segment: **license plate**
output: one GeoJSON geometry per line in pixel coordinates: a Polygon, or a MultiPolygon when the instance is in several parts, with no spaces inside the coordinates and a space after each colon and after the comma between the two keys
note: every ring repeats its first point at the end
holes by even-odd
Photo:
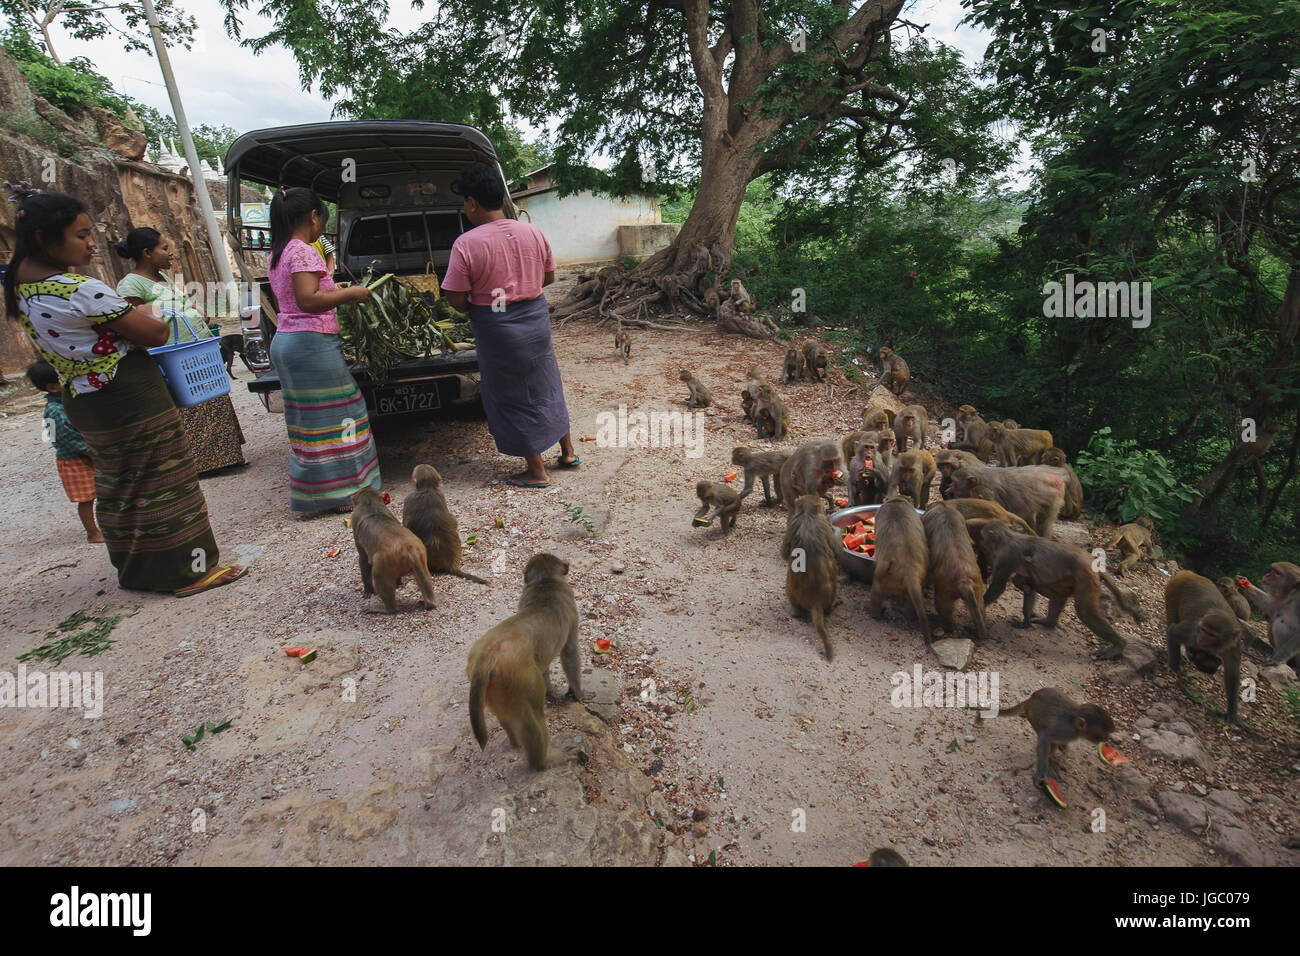
{"type": "Polygon", "coordinates": [[[378,415],[382,416],[412,412],[438,410],[441,406],[440,398],[436,381],[384,387],[376,390],[375,397],[378,415]]]}

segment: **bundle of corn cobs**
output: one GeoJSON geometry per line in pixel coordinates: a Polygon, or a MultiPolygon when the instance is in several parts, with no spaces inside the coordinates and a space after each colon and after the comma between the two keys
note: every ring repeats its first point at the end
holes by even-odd
{"type": "Polygon", "coordinates": [[[432,355],[436,349],[441,354],[474,348],[471,328],[468,317],[453,308],[441,298],[431,307],[423,294],[411,291],[393,273],[374,278],[372,268],[367,268],[359,282],[371,290],[371,297],[359,303],[349,303],[339,307],[337,313],[344,351],[366,367],[371,380],[378,382],[385,381],[392,366],[406,359],[432,355]]]}

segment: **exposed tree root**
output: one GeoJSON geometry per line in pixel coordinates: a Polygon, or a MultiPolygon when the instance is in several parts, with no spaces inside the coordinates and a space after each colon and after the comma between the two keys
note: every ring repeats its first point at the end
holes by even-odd
{"type": "Polygon", "coordinates": [[[648,317],[650,307],[655,306],[665,314],[714,319],[724,331],[760,339],[770,338],[778,330],[771,318],[744,311],[724,293],[719,284],[720,275],[729,265],[730,257],[720,242],[707,244],[695,242],[680,250],[675,244],[651,256],[630,272],[618,265],[608,266],[593,274],[580,274],[570,296],[551,308],[553,321],[558,319],[561,327],[571,319],[596,319],[601,324],[611,319],[621,320],[624,325],[671,331],[688,328],[651,322],[648,317]]]}

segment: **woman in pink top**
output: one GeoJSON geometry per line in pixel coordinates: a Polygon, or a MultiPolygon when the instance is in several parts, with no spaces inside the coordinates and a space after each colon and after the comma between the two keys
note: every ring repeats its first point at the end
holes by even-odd
{"type": "Polygon", "coordinates": [[[560,372],[552,345],[549,309],[541,288],[554,281],[555,261],[544,235],[532,225],[506,218],[504,210],[505,187],[496,169],[480,162],[463,168],[454,189],[464,197],[464,212],[475,227],[456,239],[442,286],[452,306],[468,313],[474,330],[480,374],[482,399],[491,433],[500,453],[524,458],[527,469],[506,479],[517,487],[544,488],[550,483],[541,454],[558,442],[562,452],[554,466],[570,469],[581,464],[572,447],[568,415],[560,372]]]}
{"type": "Polygon", "coordinates": [[[289,491],[292,512],[350,511],[350,496],[364,487],[380,488],[379,462],[369,426],[365,402],[343,356],[335,308],[344,303],[362,301],[371,294],[363,285],[338,289],[318,252],[309,245],[321,236],[329,213],[323,201],[313,191],[301,187],[277,191],[270,208],[272,246],[268,276],[280,318],[269,352],[281,382],[291,454],[289,491]]]}

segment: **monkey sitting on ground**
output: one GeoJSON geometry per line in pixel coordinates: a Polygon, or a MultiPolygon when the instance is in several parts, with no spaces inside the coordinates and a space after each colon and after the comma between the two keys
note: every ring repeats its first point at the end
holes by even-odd
{"type": "Polygon", "coordinates": [[[1294,662],[1300,655],[1300,566],[1289,562],[1274,562],[1263,577],[1264,591],[1248,583],[1245,589],[1245,595],[1254,607],[1269,619],[1269,637],[1273,647],[1272,663],[1294,662]]]}
{"type": "Polygon", "coordinates": [[[462,570],[460,566],[462,548],[457,521],[450,511],[440,488],[441,477],[434,467],[421,463],[413,471],[412,480],[416,490],[407,496],[403,505],[403,525],[418,537],[426,550],[428,570],[433,574],[444,573],[455,575],[482,584],[489,584],[486,580],[462,570]]]}
{"type": "Polygon", "coordinates": [[[752,294],[745,288],[739,279],[732,279],[730,297],[737,311],[743,313],[752,313],[756,307],[756,301],[752,294]]]}
{"type": "Polygon", "coordinates": [[[1103,582],[1109,587],[1116,600],[1125,611],[1138,616],[1142,614],[1131,591],[1119,589],[1110,574],[1093,571],[1091,554],[1072,546],[1015,533],[1003,524],[991,523],[980,526],[981,545],[992,568],[992,576],[983,600],[987,608],[999,598],[1009,580],[1024,592],[1022,621],[1012,626],[1028,628],[1035,622],[1054,629],[1067,601],[1073,597],[1076,614],[1086,626],[1110,645],[1096,654],[1098,659],[1109,660],[1121,657],[1126,641],[1100,612],[1100,590],[1103,582]],[[1035,618],[1033,614],[1035,600],[1038,593],[1048,597],[1048,612],[1046,618],[1035,618]]]}
{"type": "Polygon", "coordinates": [[[546,769],[550,739],[544,716],[544,699],[554,696],[549,677],[549,666],[558,654],[573,698],[582,699],[578,637],[578,614],[573,592],[567,581],[568,563],[547,552],[532,555],[524,570],[524,586],[516,613],[490,629],[474,643],[469,653],[466,672],[470,682],[469,708],[471,725],[480,749],[484,749],[487,741],[484,706],[491,710],[503,727],[513,748],[523,747],[533,770],[546,769]]]}
{"type": "Polygon", "coordinates": [[[851,462],[860,446],[865,443],[869,446],[866,458],[882,475],[886,486],[893,474],[895,463],[893,455],[894,438],[891,432],[880,432],[872,430],[860,429],[850,433],[841,441],[841,453],[844,461],[851,462]]]}
{"type": "Polygon", "coordinates": [[[890,495],[876,514],[875,531],[876,549],[871,590],[871,614],[877,621],[883,617],[885,598],[896,596],[908,598],[907,612],[912,619],[919,621],[927,646],[932,639],[930,623],[923,603],[923,586],[928,571],[929,553],[922,521],[909,499],[899,495],[890,495]]]}
{"type": "Polygon", "coordinates": [[[693,409],[697,407],[706,407],[713,404],[713,398],[710,390],[697,379],[690,370],[682,369],[679,375],[679,379],[687,384],[689,390],[688,409],[693,409]]]}
{"type": "Polygon", "coordinates": [[[1009,708],[1001,709],[996,716],[1021,716],[1027,719],[1037,736],[1037,756],[1034,783],[1041,786],[1052,775],[1049,763],[1055,751],[1063,752],[1066,746],[1081,736],[1094,743],[1104,742],[1115,729],[1114,721],[1104,709],[1094,704],[1077,704],[1065,694],[1053,688],[1045,688],[1035,692],[1026,700],[1009,708]]]}
{"type": "MultiPolygon", "coordinates": [[[[858,442],[848,468],[848,506],[854,507],[881,503],[888,492],[889,475],[875,467],[875,457],[877,453],[877,439],[872,438],[877,433],[867,433],[869,437],[858,442]]],[[[890,441],[885,435],[880,437],[884,440],[890,441]]]]}
{"type": "Polygon", "coordinates": [[[1203,673],[1212,674],[1222,665],[1228,721],[1237,723],[1242,648],[1241,623],[1210,580],[1190,571],[1180,571],[1167,583],[1165,594],[1168,651],[1170,668],[1176,675],[1181,669],[1181,650],[1186,647],[1188,659],[1203,673]]]}
{"type": "Polygon", "coordinates": [[[615,346],[616,350],[621,356],[624,364],[628,364],[630,357],[630,334],[623,328],[621,315],[618,320],[618,325],[615,337],[615,346]]]}
{"type": "Polygon", "coordinates": [[[759,387],[756,412],[757,431],[759,437],[768,437],[778,441],[783,439],[788,435],[789,425],[789,412],[787,406],[770,385],[765,383],[759,387]]]}
{"type": "Polygon", "coordinates": [[[863,441],[869,439],[873,447],[878,439],[878,433],[859,428],[847,434],[840,442],[842,460],[847,463],[851,462],[856,453],[859,444],[863,441]]]}
{"type": "Polygon", "coordinates": [[[882,347],[879,351],[880,373],[879,377],[880,383],[886,386],[896,395],[902,395],[910,381],[910,371],[906,362],[902,357],[887,347],[882,347]]]}
{"type": "Polygon", "coordinates": [[[715,517],[719,517],[724,536],[732,529],[741,506],[740,496],[728,485],[707,481],[699,481],[695,492],[703,504],[694,516],[696,521],[703,520],[706,525],[715,517]]]}
{"type": "Polygon", "coordinates": [[[787,452],[773,451],[765,452],[743,446],[733,448],[731,463],[744,468],[744,486],[738,497],[742,500],[753,490],[755,480],[761,479],[764,496],[764,505],[769,506],[782,503],[779,473],[789,456],[787,452]],[[776,497],[773,501],[768,479],[775,487],[776,497]]]}
{"type": "Polygon", "coordinates": [[[794,500],[782,543],[781,554],[787,562],[786,595],[795,610],[809,613],[814,627],[823,644],[828,662],[833,659],[834,649],[825,624],[825,617],[835,604],[838,586],[838,566],[837,553],[841,546],[838,534],[826,518],[823,500],[815,494],[805,494],[794,500]]]}
{"type": "Polygon", "coordinates": [[[795,346],[790,346],[786,351],[781,381],[785,384],[796,382],[803,378],[805,367],[805,357],[795,346]]]}
{"type": "Polygon", "coordinates": [[[803,347],[803,354],[808,377],[818,382],[825,382],[825,374],[828,363],[828,358],[825,349],[818,343],[812,340],[807,340],[803,347]]]}
{"type": "Polygon", "coordinates": [[[1115,572],[1121,575],[1138,564],[1144,547],[1150,548],[1154,529],[1151,519],[1141,515],[1134,522],[1121,526],[1114,537],[1106,547],[1111,548],[1118,548],[1123,556],[1115,572]]]}
{"type": "Polygon", "coordinates": [[[437,606],[428,565],[428,556],[424,545],[416,535],[401,525],[384,504],[381,494],[371,488],[363,488],[351,497],[353,508],[351,522],[363,584],[363,596],[378,594],[388,613],[397,613],[396,589],[406,575],[413,575],[421,592],[423,606],[433,609],[437,606]]]}

